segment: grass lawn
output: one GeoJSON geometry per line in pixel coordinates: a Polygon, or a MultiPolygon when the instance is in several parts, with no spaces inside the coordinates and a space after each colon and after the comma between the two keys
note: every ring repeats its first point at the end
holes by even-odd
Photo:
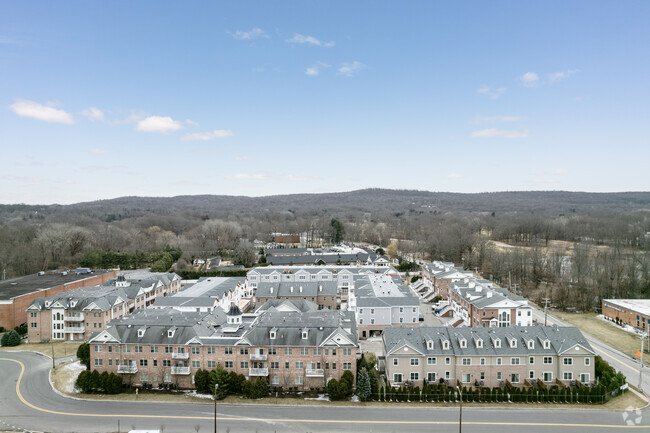
{"type": "Polygon", "coordinates": [[[640,348],[641,344],[640,337],[634,334],[625,331],[616,325],[597,318],[596,313],[570,313],[553,311],[552,315],[561,320],[579,328],[586,333],[630,356],[636,359],[636,353],[640,348]]]}
{"type": "Polygon", "coordinates": [[[0,347],[0,351],[30,351],[39,352],[48,356],[52,357],[52,348],[54,349],[54,353],[56,358],[62,357],[70,355],[75,355],[79,346],[82,343],[55,342],[53,343],[22,343],[18,346],[6,347],[0,347]]]}

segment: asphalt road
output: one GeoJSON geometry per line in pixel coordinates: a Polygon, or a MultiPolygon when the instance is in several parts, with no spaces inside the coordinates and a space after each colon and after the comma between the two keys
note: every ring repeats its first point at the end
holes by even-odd
{"type": "MultiPolygon", "coordinates": [[[[0,354],[0,429],[22,428],[31,431],[58,432],[116,432],[119,419],[121,432],[136,429],[163,429],[164,433],[213,431],[213,404],[185,404],[163,403],[87,401],[63,397],[53,391],[48,382],[48,377],[51,360],[41,355],[27,352],[5,352],[0,354]]],[[[269,405],[231,405],[219,404],[218,409],[218,432],[376,432],[458,432],[458,407],[448,408],[425,406],[415,408],[403,407],[306,406],[296,407],[269,405]]],[[[650,410],[638,414],[570,407],[540,405],[529,408],[487,408],[465,407],[463,411],[463,432],[602,432],[628,430],[650,430],[650,410]],[[634,425],[627,425],[626,420],[638,422],[634,425]]]]}

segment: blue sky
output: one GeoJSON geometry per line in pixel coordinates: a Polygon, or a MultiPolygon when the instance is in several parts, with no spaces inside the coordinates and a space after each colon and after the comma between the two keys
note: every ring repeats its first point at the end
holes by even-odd
{"type": "Polygon", "coordinates": [[[649,160],[650,34],[650,2],[547,1],[469,2],[354,2],[346,1],[300,2],[86,2],[0,2],[0,203],[70,203],[130,195],[165,196],[188,194],[269,195],[291,193],[346,191],[371,187],[460,192],[519,190],[626,191],[650,190],[649,160]]]}

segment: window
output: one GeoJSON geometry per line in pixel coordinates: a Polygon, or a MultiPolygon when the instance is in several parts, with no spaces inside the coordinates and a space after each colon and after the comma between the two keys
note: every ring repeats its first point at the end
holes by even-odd
{"type": "Polygon", "coordinates": [[[134,347],[134,352],[137,353],[142,353],[142,346],[138,345],[137,345],[135,346],[134,347]]]}
{"type": "Polygon", "coordinates": [[[466,383],[470,382],[471,380],[471,375],[469,374],[462,374],[461,378],[461,382],[466,383]]]}
{"type": "Polygon", "coordinates": [[[461,340],[460,341],[460,347],[462,348],[466,348],[467,346],[467,340],[463,339],[461,340]]]}
{"type": "Polygon", "coordinates": [[[360,318],[359,320],[359,324],[363,324],[363,318],[360,318]]]}
{"type": "Polygon", "coordinates": [[[337,351],[334,347],[332,350],[332,356],[336,356],[337,355],[337,351]]]}
{"type": "Polygon", "coordinates": [[[359,314],[363,314],[363,308],[360,308],[359,310],[359,314]]]}
{"type": "Polygon", "coordinates": [[[313,349],[313,355],[322,355],[322,349],[318,348],[314,348],[316,349],[313,349]]]}
{"type": "Polygon", "coordinates": [[[292,355],[292,348],[285,348],[284,351],[284,355],[292,355]]]}
{"type": "Polygon", "coordinates": [[[410,380],[413,381],[419,380],[419,373],[417,372],[411,372],[410,375],[410,380]]]}
{"type": "Polygon", "coordinates": [[[404,322],[404,318],[402,317],[399,318],[399,323],[403,323],[404,322]]]}
{"type": "Polygon", "coordinates": [[[141,359],[139,360],[139,364],[142,368],[143,367],[147,366],[148,362],[147,359],[141,359]]]}
{"type": "Polygon", "coordinates": [[[303,369],[304,367],[304,365],[302,361],[297,361],[299,362],[295,362],[295,368],[298,369],[303,369]]]}
{"type": "Polygon", "coordinates": [[[332,370],[336,370],[337,369],[337,365],[336,362],[333,362],[332,365],[332,370]]]}
{"type": "Polygon", "coordinates": [[[411,366],[415,366],[419,365],[419,358],[410,358],[410,364],[411,366]]]}
{"type": "Polygon", "coordinates": [[[233,368],[233,361],[225,361],[224,363],[224,367],[227,368],[233,368]]]}
{"type": "Polygon", "coordinates": [[[207,361],[207,367],[212,369],[216,368],[216,361],[207,361]]]}
{"type": "Polygon", "coordinates": [[[164,374],[163,379],[164,382],[166,383],[170,383],[171,381],[171,375],[169,374],[164,374]]]}
{"type": "Polygon", "coordinates": [[[500,339],[496,339],[495,338],[494,343],[495,348],[499,348],[501,347],[501,343],[500,339]]]}
{"type": "Polygon", "coordinates": [[[529,373],[529,379],[535,379],[535,372],[532,370],[530,370],[529,373]]]}
{"type": "Polygon", "coordinates": [[[497,372],[497,380],[501,380],[502,377],[501,372],[497,372]]]}
{"type": "Polygon", "coordinates": [[[232,348],[230,347],[226,347],[224,350],[224,354],[227,355],[231,355],[232,353],[232,348]]]}
{"type": "Polygon", "coordinates": [[[436,373],[434,372],[428,372],[427,375],[427,381],[430,382],[435,382],[436,380],[436,373]]]}
{"type": "Polygon", "coordinates": [[[249,351],[248,353],[248,348],[246,347],[242,347],[244,348],[240,348],[240,355],[248,355],[249,351]]]}
{"type": "Polygon", "coordinates": [[[471,365],[471,358],[462,358],[462,365],[467,366],[471,365]]]}
{"type": "Polygon", "coordinates": [[[543,363],[547,365],[553,364],[553,358],[549,356],[543,358],[543,363]]]}
{"type": "Polygon", "coordinates": [[[529,363],[530,365],[534,365],[535,361],[535,359],[532,355],[530,358],[529,356],[529,363]]]}
{"type": "Polygon", "coordinates": [[[394,373],[393,383],[401,383],[403,380],[402,374],[400,373],[394,373]]]}
{"type": "Polygon", "coordinates": [[[519,381],[520,375],[515,373],[511,374],[510,382],[513,383],[519,383],[519,381]]]}
{"type": "Polygon", "coordinates": [[[170,346],[165,346],[165,353],[171,353],[173,352],[173,348],[170,346]]]}
{"type": "Polygon", "coordinates": [[[445,359],[445,363],[446,365],[450,365],[451,363],[451,359],[450,357],[446,357],[445,359]]]}
{"type": "Polygon", "coordinates": [[[275,369],[279,369],[279,363],[280,362],[274,361],[270,363],[270,368],[275,369]]]}
{"type": "Polygon", "coordinates": [[[309,349],[307,348],[301,348],[300,350],[300,354],[303,355],[309,355],[309,349]]]}
{"type": "Polygon", "coordinates": [[[430,365],[436,365],[437,361],[437,358],[435,357],[428,357],[427,360],[427,364],[430,365]]]}
{"type": "Polygon", "coordinates": [[[271,384],[274,385],[278,385],[279,383],[279,377],[275,376],[273,377],[271,377],[271,384]]]}
{"type": "Polygon", "coordinates": [[[412,310],[413,313],[416,313],[416,307],[413,307],[412,310]]]}
{"type": "Polygon", "coordinates": [[[34,318],[37,317],[37,313],[35,312],[30,312],[30,317],[34,318]]]}
{"type": "Polygon", "coordinates": [[[268,351],[268,355],[276,355],[276,348],[269,348],[268,351]]]}
{"type": "Polygon", "coordinates": [[[498,365],[502,365],[502,359],[503,358],[499,357],[498,356],[496,364],[498,365]]]}
{"type": "Polygon", "coordinates": [[[103,360],[101,359],[95,358],[94,363],[95,366],[102,366],[103,360]]]}
{"type": "Polygon", "coordinates": [[[352,364],[348,362],[344,363],[343,364],[343,369],[346,370],[351,370],[351,366],[352,364]]]}
{"type": "Polygon", "coordinates": [[[148,380],[148,375],[146,374],[141,374],[140,377],[140,381],[143,382],[147,382],[148,380]]]}
{"type": "Polygon", "coordinates": [[[399,364],[399,359],[397,358],[393,358],[393,364],[394,366],[398,366],[399,364]]]}
{"type": "Polygon", "coordinates": [[[370,314],[375,314],[375,310],[373,307],[370,311],[370,314]]]}
{"type": "Polygon", "coordinates": [[[580,376],[580,382],[584,383],[588,383],[590,381],[590,377],[589,373],[581,373],[580,376]]]}
{"type": "Polygon", "coordinates": [[[520,358],[518,357],[512,357],[511,360],[510,364],[513,365],[520,365],[520,358]]]}
{"type": "Polygon", "coordinates": [[[102,352],[102,346],[98,345],[95,345],[94,347],[94,351],[97,352],[102,352]]]}
{"type": "Polygon", "coordinates": [[[241,361],[240,363],[240,367],[241,369],[245,369],[249,368],[248,365],[248,361],[241,361]]]}
{"type": "Polygon", "coordinates": [[[113,360],[109,358],[108,361],[108,366],[112,366],[112,364],[113,360]]]}
{"type": "Polygon", "coordinates": [[[480,358],[480,365],[485,365],[486,361],[486,359],[484,358],[480,358]]]}
{"type": "Polygon", "coordinates": [[[150,353],[158,353],[158,346],[150,346],[150,353]]]}
{"type": "Polygon", "coordinates": [[[200,361],[197,361],[193,360],[192,362],[191,360],[191,364],[192,368],[200,368],[200,361]]]}
{"type": "Polygon", "coordinates": [[[400,307],[399,312],[402,313],[404,312],[404,308],[402,307],[400,307]]]}
{"type": "Polygon", "coordinates": [[[573,358],[563,358],[563,363],[566,367],[567,366],[573,365],[573,358]]]}
{"type": "Polygon", "coordinates": [[[553,376],[552,372],[544,372],[543,375],[543,381],[546,382],[552,382],[553,380],[553,376]]]}
{"type": "Polygon", "coordinates": [[[35,328],[37,327],[37,323],[35,322],[31,322],[30,325],[30,327],[35,328]]]}
{"type": "Polygon", "coordinates": [[[443,341],[443,350],[448,350],[449,348],[449,341],[445,341],[447,340],[443,341]]]}
{"type": "Polygon", "coordinates": [[[563,380],[573,380],[573,372],[563,372],[563,380]]]}
{"type": "Polygon", "coordinates": [[[192,347],[191,349],[191,353],[194,354],[199,354],[200,352],[200,347],[192,347]]]}
{"type": "Polygon", "coordinates": [[[170,367],[171,365],[171,360],[163,360],[163,367],[170,367]]]}
{"type": "Polygon", "coordinates": [[[589,366],[590,364],[590,358],[584,358],[584,364],[585,366],[589,366]]]}

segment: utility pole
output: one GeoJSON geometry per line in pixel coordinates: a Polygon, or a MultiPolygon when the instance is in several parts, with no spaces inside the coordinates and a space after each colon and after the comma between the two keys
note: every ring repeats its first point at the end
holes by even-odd
{"type": "Polygon", "coordinates": [[[456,386],[457,389],[460,397],[460,403],[459,422],[459,433],[462,433],[462,393],[459,387],[460,386],[456,386]]]}
{"type": "Polygon", "coordinates": [[[509,291],[511,287],[511,273],[509,270],[508,277],[508,282],[509,280],[508,286],[509,291]]]}
{"type": "Polygon", "coordinates": [[[51,344],[52,358],[52,367],[54,370],[55,366],[55,355],[53,343],[53,340],[50,340],[51,344]]]}
{"type": "Polygon", "coordinates": [[[548,304],[550,301],[550,299],[548,298],[543,298],[544,304],[544,326],[547,326],[547,310],[548,304]]]}
{"type": "Polygon", "coordinates": [[[217,433],[217,392],[219,384],[217,382],[215,385],[214,405],[214,433],[217,433]]]}
{"type": "Polygon", "coordinates": [[[646,336],[646,334],[643,334],[641,338],[641,343],[642,341],[641,347],[640,358],[639,379],[639,383],[638,388],[642,390],[642,382],[643,364],[643,360],[644,344],[646,336]]]}

